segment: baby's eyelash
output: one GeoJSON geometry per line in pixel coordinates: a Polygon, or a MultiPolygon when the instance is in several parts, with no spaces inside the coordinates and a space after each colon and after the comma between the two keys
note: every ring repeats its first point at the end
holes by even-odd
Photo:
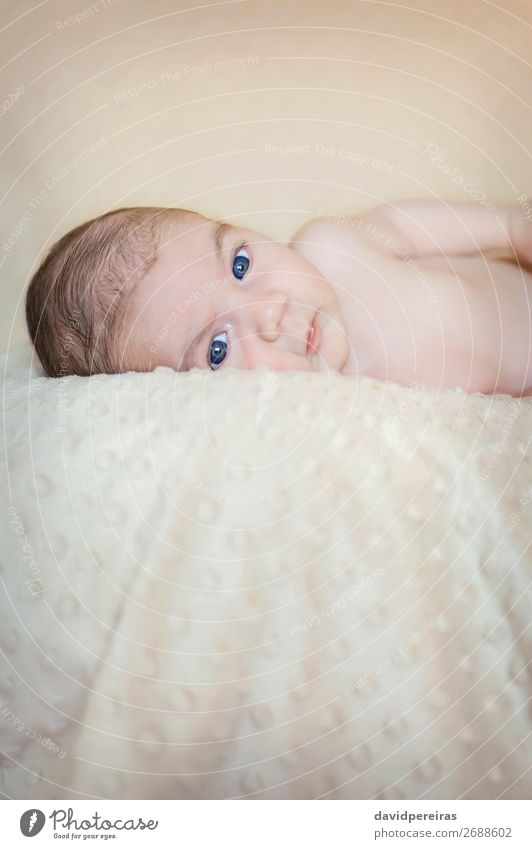
{"type": "Polygon", "coordinates": [[[249,248],[248,243],[244,242],[240,244],[239,244],[237,248],[234,251],[232,257],[232,262],[234,262],[234,260],[239,252],[243,249],[244,249],[249,252],[249,248]]]}

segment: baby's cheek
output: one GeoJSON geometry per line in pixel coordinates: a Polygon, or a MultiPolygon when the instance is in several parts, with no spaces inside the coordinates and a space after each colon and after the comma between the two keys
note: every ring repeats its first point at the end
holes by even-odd
{"type": "Polygon", "coordinates": [[[354,374],[359,370],[356,362],[357,352],[349,333],[340,321],[321,316],[320,322],[321,338],[318,354],[314,355],[320,371],[331,370],[346,374],[354,374]]]}

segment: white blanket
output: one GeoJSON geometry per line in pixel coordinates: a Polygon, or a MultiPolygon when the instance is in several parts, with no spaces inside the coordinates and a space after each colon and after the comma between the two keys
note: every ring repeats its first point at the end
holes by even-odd
{"type": "Polygon", "coordinates": [[[532,794],[530,631],[532,555],[530,549],[532,400],[432,391],[334,375],[237,371],[176,373],[163,367],[153,373],[50,380],[28,370],[28,350],[4,354],[2,481],[0,587],[2,671],[0,682],[0,792],[14,798],[529,798],[532,794]]]}

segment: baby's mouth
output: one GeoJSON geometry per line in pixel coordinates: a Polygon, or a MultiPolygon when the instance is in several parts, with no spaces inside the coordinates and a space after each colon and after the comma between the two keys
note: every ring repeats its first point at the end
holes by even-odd
{"type": "Polygon", "coordinates": [[[312,352],[318,352],[321,339],[321,333],[320,328],[315,315],[312,322],[308,333],[307,340],[307,353],[312,352]]]}

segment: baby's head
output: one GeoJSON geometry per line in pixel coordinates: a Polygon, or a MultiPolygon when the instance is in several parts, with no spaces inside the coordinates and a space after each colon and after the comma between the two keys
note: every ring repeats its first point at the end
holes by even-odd
{"type": "Polygon", "coordinates": [[[348,341],[334,288],[306,258],[296,251],[244,228],[209,219],[191,211],[172,208],[141,207],[115,210],[67,232],[53,247],[30,282],[26,299],[26,314],[29,333],[47,376],[148,371],[163,365],[182,372],[192,368],[269,368],[277,370],[341,370],[348,357],[348,341]],[[320,327],[309,342],[309,332],[314,322],[320,327]]]}
{"type": "Polygon", "coordinates": [[[51,249],[31,280],[26,295],[26,319],[30,336],[46,374],[54,377],[72,374],[115,373],[120,371],[120,341],[127,332],[126,322],[134,302],[134,290],[156,260],[158,231],[168,209],[140,207],[117,210],[88,221],[65,234],[51,249]]]}

